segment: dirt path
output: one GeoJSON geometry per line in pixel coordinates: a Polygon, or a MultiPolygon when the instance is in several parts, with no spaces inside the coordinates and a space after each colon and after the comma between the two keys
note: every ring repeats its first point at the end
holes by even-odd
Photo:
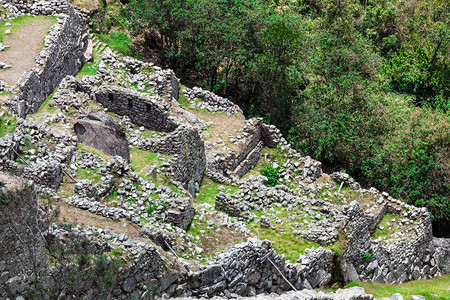
{"type": "MultiPolygon", "coordinates": [[[[5,36],[2,43],[11,47],[9,49],[0,52],[0,62],[4,62],[12,66],[10,69],[0,70],[0,79],[6,82],[10,85],[15,85],[26,68],[32,68],[37,67],[35,60],[43,47],[43,40],[47,34],[50,27],[54,24],[55,20],[38,18],[36,19],[31,19],[25,24],[12,33],[10,36],[5,36]]],[[[0,30],[5,30],[7,29],[4,25],[0,30]]]]}

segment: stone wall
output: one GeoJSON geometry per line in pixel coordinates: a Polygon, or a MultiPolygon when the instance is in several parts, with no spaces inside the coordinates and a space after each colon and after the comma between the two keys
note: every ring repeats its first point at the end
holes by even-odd
{"type": "Polygon", "coordinates": [[[409,217],[420,221],[414,225],[414,234],[386,241],[372,240],[370,228],[373,228],[372,219],[368,215],[364,213],[360,205],[356,202],[352,202],[346,212],[349,218],[345,231],[348,235],[348,240],[346,249],[342,257],[342,261],[340,266],[343,277],[346,282],[359,280],[374,281],[384,283],[402,283],[406,281],[431,278],[440,275],[440,271],[433,256],[434,252],[432,240],[431,222],[428,213],[425,208],[421,209],[412,207],[409,216],[406,212],[402,217],[409,217]]]}
{"type": "Polygon", "coordinates": [[[44,244],[44,234],[46,225],[43,218],[43,213],[37,203],[33,184],[0,172],[0,273],[0,298],[5,299],[9,297],[15,297],[16,293],[22,292],[24,288],[22,284],[22,278],[25,276],[32,276],[39,279],[47,265],[47,259],[44,244]]]}
{"type": "Polygon", "coordinates": [[[169,102],[178,100],[179,91],[180,87],[180,79],[176,77],[175,72],[174,74],[173,70],[168,69],[166,70],[161,70],[160,74],[156,79],[157,86],[158,90],[158,94],[162,97],[167,97],[169,101],[169,102]]]}
{"type": "Polygon", "coordinates": [[[0,140],[0,169],[14,175],[35,181],[36,184],[57,190],[62,179],[65,166],[70,161],[76,148],[72,144],[73,140],[71,136],[62,134],[62,135],[52,132],[47,128],[42,128],[35,123],[29,124],[21,118],[16,124],[16,128],[13,134],[9,134],[0,140]],[[37,143],[44,138],[50,139],[56,146],[52,149],[48,149],[42,150],[39,158],[36,162],[28,161],[26,165],[21,158],[16,155],[21,151],[20,147],[24,145],[25,138],[26,140],[37,143]]]}
{"type": "Polygon", "coordinates": [[[26,14],[41,15],[56,15],[62,13],[66,14],[70,8],[70,5],[64,0],[54,0],[50,1],[34,0],[1,0],[0,4],[4,5],[6,4],[10,4],[16,7],[20,13],[26,14]]]}
{"type": "Polygon", "coordinates": [[[149,129],[157,131],[170,132],[175,130],[178,126],[175,120],[171,117],[165,102],[161,101],[158,101],[150,96],[119,87],[103,85],[95,91],[93,96],[96,101],[102,104],[105,108],[119,115],[125,115],[129,117],[134,124],[141,126],[143,126],[149,129]]]}
{"type": "Polygon", "coordinates": [[[435,248],[434,258],[436,261],[436,263],[441,271],[442,274],[449,274],[450,272],[450,238],[433,238],[433,244],[435,248]]]}
{"type": "Polygon", "coordinates": [[[171,155],[175,155],[175,159],[171,162],[171,169],[175,180],[181,182],[186,190],[193,196],[197,192],[202,181],[204,172],[206,167],[206,159],[204,147],[204,143],[196,129],[186,125],[180,125],[177,129],[161,138],[146,139],[141,141],[137,147],[147,151],[171,155]]]}
{"type": "Polygon", "coordinates": [[[212,112],[221,111],[226,112],[229,114],[242,113],[241,108],[228,99],[219,96],[209,91],[202,89],[198,87],[191,88],[184,88],[182,92],[188,99],[192,106],[202,109],[206,109],[212,112]],[[196,104],[196,99],[202,101],[198,104],[196,104]]]}
{"type": "Polygon", "coordinates": [[[60,82],[65,76],[76,74],[86,60],[90,59],[92,52],[90,38],[83,20],[70,5],[63,14],[58,15],[58,20],[45,40],[44,48],[36,60],[38,67],[24,72],[17,84],[17,93],[10,101],[9,105],[11,110],[16,116],[23,117],[28,114],[36,112],[40,106],[50,93],[58,86],[60,82]]]}
{"type": "Polygon", "coordinates": [[[186,291],[181,296],[194,296],[210,297],[218,295],[229,297],[233,294],[244,296],[253,296],[265,293],[281,293],[293,289],[292,286],[299,290],[325,287],[331,280],[331,274],[333,270],[334,252],[322,249],[309,249],[300,257],[298,265],[285,262],[284,255],[278,255],[273,249],[270,242],[251,239],[248,242],[231,247],[220,253],[199,272],[191,273],[187,281],[186,291]]]}

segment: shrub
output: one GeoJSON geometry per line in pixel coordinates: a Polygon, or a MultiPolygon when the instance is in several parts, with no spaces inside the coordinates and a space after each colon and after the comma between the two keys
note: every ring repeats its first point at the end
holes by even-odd
{"type": "Polygon", "coordinates": [[[157,208],[157,207],[156,203],[152,203],[154,204],[150,204],[147,208],[147,212],[148,214],[152,214],[157,208]]]}
{"type": "Polygon", "coordinates": [[[267,184],[266,185],[270,187],[271,187],[275,186],[278,182],[278,174],[279,170],[269,165],[266,165],[261,169],[260,174],[268,178],[267,184]]]}
{"type": "Polygon", "coordinates": [[[363,255],[363,258],[367,260],[369,260],[372,256],[372,254],[367,252],[366,251],[363,255]]]}

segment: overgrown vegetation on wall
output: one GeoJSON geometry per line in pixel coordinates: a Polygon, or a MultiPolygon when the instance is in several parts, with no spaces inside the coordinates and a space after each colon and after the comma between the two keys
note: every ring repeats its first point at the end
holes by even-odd
{"type": "Polygon", "coordinates": [[[130,0],[119,13],[117,1],[111,5],[114,18],[108,18],[101,30],[114,31],[114,26],[129,30],[142,56],[156,58],[161,65],[175,69],[184,82],[201,85],[217,93],[228,97],[241,106],[249,116],[258,115],[281,128],[299,150],[323,162],[327,169],[344,169],[364,184],[375,186],[416,205],[428,207],[436,228],[442,234],[450,229],[450,138],[449,134],[450,82],[449,54],[450,46],[450,3],[444,0],[408,1],[391,0],[385,1],[275,0],[166,0],[144,1],[130,0]]]}

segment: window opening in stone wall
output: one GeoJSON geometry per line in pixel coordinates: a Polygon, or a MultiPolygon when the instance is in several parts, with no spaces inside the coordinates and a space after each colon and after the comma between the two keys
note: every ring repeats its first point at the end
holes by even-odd
{"type": "Polygon", "coordinates": [[[132,108],[133,106],[132,100],[130,99],[128,99],[128,108],[132,108]]]}

